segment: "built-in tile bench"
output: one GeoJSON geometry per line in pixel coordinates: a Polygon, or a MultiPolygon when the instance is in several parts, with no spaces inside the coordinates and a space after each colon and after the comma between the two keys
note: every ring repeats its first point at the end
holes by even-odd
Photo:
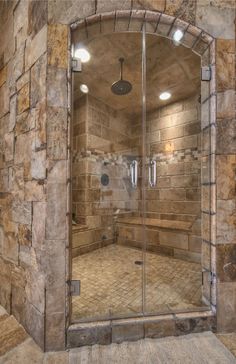
{"type": "MultiPolygon", "coordinates": [[[[191,250],[190,237],[192,238],[192,227],[195,220],[189,221],[165,220],[154,218],[130,217],[125,217],[117,219],[117,243],[121,245],[129,246],[140,249],[144,248],[146,240],[146,250],[149,251],[167,255],[191,261],[200,262],[201,256],[199,246],[199,252],[193,251],[191,250]],[[144,224],[145,229],[142,228],[144,224]]],[[[199,243],[201,246],[201,242],[199,238],[199,243]]]]}
{"type": "Polygon", "coordinates": [[[76,224],[72,226],[72,232],[75,233],[80,231],[84,231],[88,229],[88,226],[86,225],[80,224],[76,224]]]}
{"type": "Polygon", "coordinates": [[[188,231],[190,230],[193,223],[192,221],[190,222],[171,220],[164,220],[152,218],[132,217],[126,217],[128,218],[124,218],[118,219],[118,222],[121,223],[136,225],[141,225],[143,224],[147,226],[151,226],[169,229],[184,230],[188,231]]]}
{"type": "Polygon", "coordinates": [[[91,228],[86,225],[78,224],[72,226],[72,258],[73,258],[82,254],[85,254],[100,248],[108,245],[114,242],[114,238],[112,232],[109,236],[108,234],[104,235],[103,233],[104,229],[98,228],[91,228]]]}

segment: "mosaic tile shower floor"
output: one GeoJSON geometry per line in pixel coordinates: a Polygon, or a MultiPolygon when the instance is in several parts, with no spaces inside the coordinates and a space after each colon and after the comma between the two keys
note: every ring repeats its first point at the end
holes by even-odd
{"type": "MultiPolygon", "coordinates": [[[[142,261],[142,255],[141,251],[126,247],[114,244],[80,256],[73,259],[73,265],[72,278],[81,280],[81,295],[72,299],[72,321],[84,319],[117,317],[122,316],[132,316],[142,312],[142,276],[143,266],[135,263],[142,261]]],[[[174,310],[182,310],[195,309],[204,306],[201,301],[201,264],[189,262],[182,260],[147,252],[145,265],[146,269],[145,275],[146,279],[145,301],[146,307],[145,312],[152,314],[160,312],[170,312],[174,310]]]]}

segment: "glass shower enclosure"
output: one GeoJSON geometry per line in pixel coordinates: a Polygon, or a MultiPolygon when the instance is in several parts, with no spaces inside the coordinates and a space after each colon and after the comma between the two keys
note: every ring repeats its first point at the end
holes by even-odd
{"type": "Polygon", "coordinates": [[[202,301],[201,236],[200,205],[201,145],[198,97],[200,79],[193,79],[187,91],[180,94],[181,82],[187,84],[189,80],[186,75],[171,67],[178,57],[185,57],[178,64],[185,62],[184,66],[195,67],[199,73],[200,63],[196,55],[190,56],[191,51],[180,45],[174,49],[171,40],[146,33],[145,23],[141,32],[115,32],[90,36],[84,29],[75,29],[72,33],[74,67],[72,87],[73,103],[72,126],[72,180],[71,203],[72,208],[71,231],[72,280],[79,281],[80,295],[72,297],[72,322],[89,321],[150,315],[180,311],[206,309],[207,305],[202,301]],[[170,91],[174,96],[172,101],[161,103],[159,96],[162,91],[170,91]],[[168,57],[173,51],[173,57],[164,60],[164,54],[168,57]],[[174,81],[168,76],[168,72],[173,73],[174,81]]]}

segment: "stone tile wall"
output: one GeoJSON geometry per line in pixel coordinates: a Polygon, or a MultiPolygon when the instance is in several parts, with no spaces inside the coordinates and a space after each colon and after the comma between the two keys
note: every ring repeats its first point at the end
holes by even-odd
{"type": "Polygon", "coordinates": [[[68,111],[67,73],[68,61],[68,26],[62,26],[55,29],[54,25],[47,26],[47,1],[30,1],[17,1],[1,2],[0,7],[1,24],[0,61],[0,133],[1,137],[0,164],[0,229],[1,233],[0,252],[0,275],[1,279],[0,300],[1,304],[18,319],[41,347],[46,350],[61,348],[65,345],[66,283],[66,261],[68,244],[67,221],[67,171],[68,149],[67,145],[68,127],[67,115],[68,111]],[[65,85],[57,90],[61,81],[65,85]],[[58,55],[59,46],[64,50],[58,55]]]}
{"type": "MultiPolygon", "coordinates": [[[[201,131],[199,94],[186,100],[166,106],[147,116],[147,123],[149,131],[147,149],[149,154],[152,159],[157,161],[157,185],[156,189],[150,188],[146,191],[147,205],[147,212],[148,216],[169,220],[188,221],[192,222],[191,233],[184,235],[187,242],[184,249],[188,251],[182,252],[183,256],[196,259],[197,255],[201,253],[201,194],[200,182],[201,170],[201,131]],[[157,199],[153,198],[157,195],[157,199]]],[[[174,250],[175,254],[181,257],[181,251],[174,250]]],[[[168,240],[164,235],[163,242],[168,240]]],[[[178,250],[178,244],[174,246],[178,250]]]]}
{"type": "MultiPolygon", "coordinates": [[[[216,144],[214,148],[216,161],[215,172],[216,204],[213,208],[213,212],[216,212],[214,223],[216,227],[216,235],[213,242],[216,256],[216,282],[217,287],[216,298],[217,320],[219,331],[229,332],[236,330],[236,277],[235,273],[236,261],[236,158],[236,123],[235,92],[236,88],[235,79],[235,31],[226,26],[223,34],[216,34],[217,38],[216,45],[216,78],[217,102],[216,123],[214,132],[216,133],[216,144]]],[[[224,8],[222,3],[221,12],[222,23],[226,21],[230,22],[231,17],[235,16],[235,10],[228,8],[224,8]]]]}
{"type": "Polygon", "coordinates": [[[1,233],[0,246],[0,275],[1,279],[0,300],[2,305],[20,321],[42,347],[44,346],[45,306],[46,304],[45,295],[46,284],[45,279],[46,272],[41,262],[46,259],[46,250],[44,226],[46,215],[47,185],[46,166],[46,101],[47,49],[47,14],[45,1],[41,4],[25,1],[6,1],[0,3],[0,32],[1,36],[0,45],[0,57],[1,61],[0,72],[0,133],[1,145],[0,156],[0,229],[1,233]]]}
{"type": "MultiPolygon", "coordinates": [[[[152,228],[147,234],[148,245],[150,249],[180,258],[196,261],[201,261],[201,131],[199,94],[186,100],[163,107],[147,115],[147,141],[146,145],[148,162],[150,158],[157,161],[157,183],[154,188],[148,187],[146,190],[145,197],[147,201],[145,215],[149,218],[166,220],[191,221],[191,227],[190,231],[180,231],[168,229],[159,229],[158,226],[152,228]]],[[[126,243],[133,246],[139,247],[143,247],[143,234],[142,229],[138,226],[123,226],[119,227],[119,243],[126,243]]],[[[132,146],[138,148],[141,142],[141,134],[142,128],[140,122],[136,124],[133,119],[131,123],[132,146]]]]}
{"type": "MultiPolygon", "coordinates": [[[[175,26],[187,26],[182,20],[190,21],[183,43],[194,46],[194,51],[206,54],[207,43],[213,41],[205,32],[216,38],[216,42],[212,42],[210,56],[204,60],[216,70],[216,88],[213,80],[211,84],[211,98],[202,105],[202,122],[206,122],[207,132],[211,140],[209,152],[205,159],[206,166],[211,158],[211,171],[208,182],[211,187],[211,196],[217,196],[216,205],[210,197],[209,209],[203,222],[206,235],[206,248],[211,256],[214,283],[210,287],[215,296],[218,330],[226,331],[235,330],[236,294],[236,282],[234,274],[229,273],[225,268],[235,266],[235,191],[232,180],[228,178],[223,182],[222,175],[235,176],[235,104],[234,100],[235,86],[234,78],[235,42],[235,2],[230,0],[215,1],[205,0],[192,1],[152,0],[123,1],[91,0],[55,0],[45,1],[13,0],[0,2],[1,31],[0,52],[0,240],[0,277],[1,281],[0,302],[18,318],[41,346],[47,350],[63,348],[65,344],[65,328],[68,324],[69,302],[65,286],[69,276],[69,250],[68,231],[69,219],[67,214],[69,210],[67,177],[70,178],[68,159],[70,155],[67,139],[70,126],[70,104],[67,80],[71,79],[68,71],[69,47],[67,35],[70,23],[101,12],[136,9],[149,18],[149,32],[160,18],[159,11],[164,13],[161,18],[165,30],[162,34],[169,34],[171,24],[167,22],[172,15],[180,17],[175,26]]],[[[114,29],[114,20],[107,23],[114,29]]],[[[128,20],[120,23],[126,28],[128,20]]]]}
{"type": "MultiPolygon", "coordinates": [[[[126,157],[136,150],[140,153],[141,129],[141,124],[136,124],[137,117],[133,120],[109,107],[91,96],[87,95],[77,100],[74,106],[73,129],[73,158],[72,169],[73,177],[72,190],[73,216],[77,223],[83,225],[80,230],[77,226],[73,226],[73,256],[96,249],[109,243],[116,241],[116,211],[119,210],[119,216],[124,212],[139,216],[141,212],[141,186],[139,182],[137,190],[132,190],[129,181],[129,162],[126,157]],[[105,187],[101,185],[101,177],[104,173],[108,175],[110,179],[109,185],[105,187]]],[[[192,226],[190,231],[162,231],[158,228],[149,231],[148,242],[160,252],[181,258],[196,261],[201,261],[201,224],[200,207],[201,203],[200,178],[201,165],[200,108],[197,95],[185,101],[176,103],[160,109],[148,115],[148,129],[147,144],[148,154],[157,161],[158,182],[156,188],[149,188],[146,192],[147,205],[146,210],[146,217],[169,220],[190,221],[192,226]]],[[[138,226],[128,227],[126,226],[117,230],[119,237],[118,242],[138,247],[143,247],[143,233],[138,226]]],[[[136,157],[141,158],[141,154],[136,157]]]]}
{"type": "Polygon", "coordinates": [[[129,162],[126,157],[131,153],[130,143],[131,139],[130,134],[131,130],[130,125],[130,120],[121,112],[117,112],[107,105],[89,95],[80,98],[75,102],[73,115],[73,150],[72,173],[72,208],[74,220],[78,224],[73,226],[72,243],[73,250],[72,255],[75,256],[98,248],[114,242],[116,237],[115,230],[116,217],[123,211],[133,211],[138,210],[138,202],[140,191],[132,191],[129,182],[129,162]],[[101,178],[104,174],[108,176],[109,182],[107,186],[103,186],[101,182],[101,178]],[[80,229],[78,225],[82,225],[80,229]]]}

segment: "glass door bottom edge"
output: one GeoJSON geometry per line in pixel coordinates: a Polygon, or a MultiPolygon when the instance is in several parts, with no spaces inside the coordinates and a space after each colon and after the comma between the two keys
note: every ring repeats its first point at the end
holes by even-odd
{"type": "Polygon", "coordinates": [[[150,312],[131,315],[127,315],[113,316],[109,318],[107,317],[96,317],[89,319],[85,319],[71,320],[70,325],[82,323],[88,323],[106,321],[125,320],[139,318],[143,318],[154,317],[181,314],[189,314],[193,313],[193,315],[197,313],[206,312],[212,312],[212,310],[210,306],[202,306],[202,307],[195,308],[197,309],[192,308],[188,310],[187,309],[183,310],[184,309],[175,310],[163,311],[151,313],[150,312]]]}

